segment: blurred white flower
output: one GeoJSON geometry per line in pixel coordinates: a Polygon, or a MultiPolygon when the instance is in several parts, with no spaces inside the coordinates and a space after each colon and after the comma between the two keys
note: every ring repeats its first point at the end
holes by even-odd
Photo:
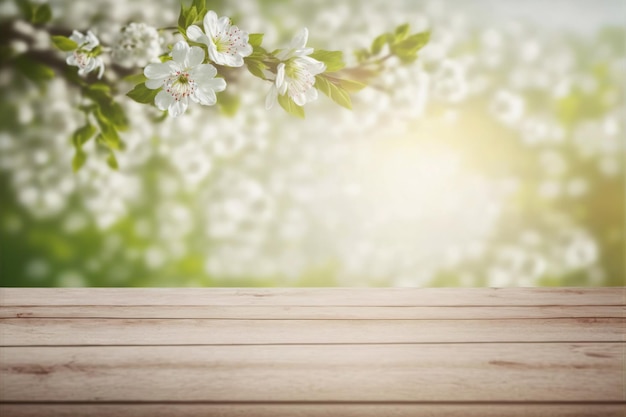
{"type": "Polygon", "coordinates": [[[203,20],[204,32],[197,26],[193,25],[187,28],[187,35],[191,41],[205,44],[207,46],[210,59],[217,64],[232,67],[242,67],[244,62],[243,58],[249,56],[253,50],[252,46],[248,42],[248,33],[240,30],[237,26],[232,26],[229,18],[225,16],[218,18],[217,14],[213,11],[209,11],[205,16],[203,20]]]}
{"type": "Polygon", "coordinates": [[[226,87],[225,79],[215,77],[218,71],[212,64],[203,64],[204,58],[204,52],[200,47],[190,46],[185,41],[180,41],[175,44],[171,54],[173,60],[162,63],[149,64],[144,70],[144,74],[148,79],[145,84],[150,89],[164,88],[155,96],[155,105],[162,110],[168,110],[170,116],[176,117],[186,112],[189,98],[202,105],[214,105],[217,99],[215,92],[223,91],[226,87]]]}
{"type": "Polygon", "coordinates": [[[496,93],[491,102],[490,106],[490,110],[495,117],[503,123],[511,125],[517,123],[523,116],[525,109],[525,103],[523,98],[507,90],[501,90],[496,93]]]}
{"type": "Polygon", "coordinates": [[[304,28],[294,36],[288,49],[282,50],[275,56],[282,61],[278,66],[275,77],[269,73],[267,75],[269,80],[273,78],[274,82],[266,98],[266,108],[270,109],[276,101],[278,96],[287,94],[298,106],[302,106],[316,99],[318,95],[317,91],[313,86],[315,83],[315,76],[325,71],[326,67],[325,64],[308,56],[315,50],[312,48],[307,48],[306,45],[308,38],[308,29],[304,28]]]}
{"type": "Polygon", "coordinates": [[[101,78],[104,72],[104,64],[102,60],[99,56],[98,46],[100,45],[98,38],[90,31],[85,35],[75,30],[69,38],[78,44],[78,47],[73,51],[69,52],[66,59],[66,63],[71,66],[77,66],[79,75],[83,76],[92,71],[98,69],[98,78],[101,78]]]}
{"type": "Polygon", "coordinates": [[[440,100],[452,103],[457,103],[462,101],[467,97],[468,91],[468,86],[466,78],[465,68],[457,61],[446,58],[440,65],[434,76],[433,84],[434,96],[440,100]]]}
{"type": "Polygon", "coordinates": [[[123,27],[119,33],[113,47],[112,56],[116,63],[125,67],[143,67],[152,62],[158,62],[158,58],[161,52],[161,46],[159,34],[155,28],[143,23],[135,23],[133,22],[123,27]]]}
{"type": "Polygon", "coordinates": [[[572,269],[579,269],[589,267],[596,263],[599,257],[599,250],[597,242],[586,232],[580,230],[572,232],[569,240],[563,248],[562,258],[565,265],[572,269]]]}

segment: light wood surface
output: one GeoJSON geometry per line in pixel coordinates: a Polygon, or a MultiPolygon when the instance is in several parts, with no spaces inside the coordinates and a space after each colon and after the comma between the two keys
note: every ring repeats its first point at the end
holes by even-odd
{"type": "Polygon", "coordinates": [[[500,289],[5,289],[0,289],[0,416],[261,416],[356,416],[486,416],[626,416],[626,288],[500,289]]]}

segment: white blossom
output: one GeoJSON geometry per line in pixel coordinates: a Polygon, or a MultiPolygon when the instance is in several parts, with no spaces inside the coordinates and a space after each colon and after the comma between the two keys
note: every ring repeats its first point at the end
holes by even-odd
{"type": "Polygon", "coordinates": [[[83,76],[92,71],[98,69],[98,78],[102,77],[104,70],[104,64],[102,60],[98,55],[99,54],[98,47],[100,43],[98,39],[91,31],[87,31],[86,35],[74,30],[70,38],[72,40],[77,43],[78,47],[67,54],[66,63],[71,66],[75,66],[79,67],[78,74],[83,76]]]}
{"type": "Polygon", "coordinates": [[[315,76],[324,72],[326,68],[325,64],[308,56],[315,50],[312,48],[307,48],[308,32],[307,28],[304,28],[294,36],[288,49],[280,51],[276,56],[281,62],[277,67],[277,72],[275,76],[271,72],[265,75],[274,82],[266,98],[266,108],[270,109],[274,104],[280,94],[282,96],[286,94],[299,106],[302,106],[316,99],[318,95],[317,89],[313,88],[315,81],[315,76]]]}
{"type": "Polygon", "coordinates": [[[237,26],[233,26],[229,18],[224,16],[219,18],[214,11],[209,11],[205,16],[203,20],[204,31],[197,26],[193,25],[187,28],[187,35],[191,41],[202,43],[207,46],[210,59],[217,64],[232,67],[242,67],[244,62],[243,58],[249,56],[253,50],[252,46],[248,42],[248,33],[240,30],[237,26]]]}
{"type": "Polygon", "coordinates": [[[155,97],[155,105],[162,110],[168,110],[170,116],[177,117],[187,110],[189,97],[193,101],[205,105],[214,105],[216,101],[216,92],[223,91],[226,87],[226,81],[221,78],[215,78],[217,71],[212,64],[203,64],[205,53],[200,47],[190,46],[185,41],[180,41],[175,44],[171,54],[173,60],[162,63],[149,64],[144,70],[144,74],[148,79],[145,84],[150,89],[163,88],[155,97]]]}
{"type": "Polygon", "coordinates": [[[134,66],[143,67],[152,62],[158,62],[158,58],[161,52],[161,44],[158,32],[155,28],[143,23],[130,23],[122,28],[117,37],[113,48],[112,55],[118,64],[125,67],[132,67],[134,66]]]}

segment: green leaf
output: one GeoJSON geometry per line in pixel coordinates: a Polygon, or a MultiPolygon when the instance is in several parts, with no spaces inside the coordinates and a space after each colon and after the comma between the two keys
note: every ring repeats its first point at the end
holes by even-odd
{"type": "Polygon", "coordinates": [[[354,54],[358,62],[361,63],[365,61],[369,58],[370,58],[371,54],[369,50],[362,48],[364,49],[358,49],[354,51],[354,54]]]}
{"type": "Polygon", "coordinates": [[[187,28],[193,24],[198,20],[198,11],[196,7],[192,6],[187,12],[186,16],[185,17],[185,24],[184,28],[186,29],[187,28]]]}
{"type": "Polygon", "coordinates": [[[77,149],[72,161],[72,167],[74,172],[76,172],[80,170],[85,163],[87,159],[87,154],[81,149],[77,149]]]}
{"type": "Polygon", "coordinates": [[[146,104],[154,104],[154,99],[160,90],[156,89],[148,89],[145,85],[145,83],[142,83],[135,86],[131,91],[127,93],[127,96],[139,103],[146,104]]]}
{"type": "Polygon", "coordinates": [[[265,75],[263,71],[263,70],[267,69],[267,67],[263,62],[255,60],[250,60],[246,59],[245,61],[249,72],[255,76],[262,79],[266,79],[265,75]]]}
{"type": "Polygon", "coordinates": [[[249,34],[248,42],[251,46],[255,47],[256,46],[260,46],[262,43],[262,39],[263,41],[264,34],[256,33],[252,34],[249,34]]]}
{"type": "Polygon", "coordinates": [[[124,146],[114,125],[99,109],[94,112],[97,121],[100,128],[100,138],[103,143],[108,147],[115,150],[122,150],[124,146]]]}
{"type": "Polygon", "coordinates": [[[74,146],[78,149],[80,148],[93,137],[96,132],[96,128],[91,124],[87,123],[86,125],[79,128],[73,133],[72,138],[72,142],[74,146]]]}
{"type": "Polygon", "coordinates": [[[429,32],[422,32],[410,36],[401,42],[397,43],[392,46],[392,51],[401,58],[414,59],[418,51],[427,44],[429,40],[430,34],[429,32]]]}
{"type": "Polygon", "coordinates": [[[52,19],[52,14],[50,6],[46,3],[47,4],[41,4],[33,7],[33,14],[31,19],[32,23],[37,24],[43,24],[48,22],[52,19]]]}
{"type": "Polygon", "coordinates": [[[375,55],[379,54],[384,46],[384,45],[388,43],[390,38],[391,38],[391,35],[387,33],[380,35],[373,40],[371,47],[371,52],[374,56],[375,55]]]}
{"type": "Polygon", "coordinates": [[[207,10],[207,1],[205,0],[194,0],[193,2],[193,6],[195,7],[198,12],[198,15],[201,19],[206,14],[207,10]]]}
{"type": "Polygon", "coordinates": [[[119,168],[118,162],[114,153],[112,152],[110,152],[108,156],[106,161],[108,166],[113,169],[116,170],[120,169],[119,168]]]}
{"type": "Polygon", "coordinates": [[[113,100],[110,87],[104,83],[100,82],[89,85],[84,91],[86,96],[92,99],[97,105],[100,112],[107,121],[118,129],[123,130],[127,128],[129,123],[124,110],[120,105],[113,100]]]}
{"type": "Polygon", "coordinates": [[[23,55],[21,55],[15,60],[16,66],[20,71],[22,75],[39,84],[41,84],[46,81],[53,79],[55,75],[53,70],[49,67],[39,62],[33,60],[23,55]]]}
{"type": "Polygon", "coordinates": [[[304,109],[296,104],[293,100],[286,95],[278,95],[278,101],[282,108],[288,113],[297,117],[304,119],[305,117],[304,109]]]}
{"type": "Polygon", "coordinates": [[[129,83],[134,84],[144,83],[147,79],[143,73],[138,73],[140,74],[136,74],[125,76],[122,80],[129,83]]]}
{"type": "Polygon", "coordinates": [[[316,50],[309,56],[326,64],[326,72],[334,72],[339,70],[345,67],[345,63],[343,61],[343,52],[339,51],[316,50]]]}
{"type": "Polygon", "coordinates": [[[351,99],[347,91],[341,87],[336,85],[323,76],[319,75],[315,77],[316,81],[314,85],[317,89],[326,95],[338,104],[348,109],[352,109],[351,99]]]}
{"type": "Polygon", "coordinates": [[[395,31],[395,36],[394,36],[396,41],[400,41],[404,40],[407,36],[409,32],[410,25],[407,23],[398,26],[395,31]]]}
{"type": "Polygon", "coordinates": [[[124,130],[128,128],[129,122],[125,112],[121,105],[115,101],[111,100],[111,101],[100,103],[100,111],[109,121],[112,124],[119,130],[124,130]]]}
{"type": "Polygon", "coordinates": [[[112,100],[110,87],[106,84],[101,82],[96,82],[98,83],[90,84],[84,91],[86,96],[90,98],[95,102],[99,104],[110,101],[112,100]]]}
{"type": "Polygon", "coordinates": [[[178,17],[177,23],[179,30],[183,35],[186,29],[185,25],[187,9],[184,6],[184,2],[180,0],[180,6],[179,19],[178,17]]]}
{"type": "Polygon", "coordinates": [[[52,36],[51,38],[53,43],[59,50],[64,51],[72,51],[78,48],[78,44],[74,41],[67,37],[63,36],[52,36]]]}
{"type": "Polygon", "coordinates": [[[367,87],[367,84],[358,81],[345,79],[338,79],[339,84],[341,88],[342,88],[348,92],[357,92],[361,90],[366,87],[367,87]]]}

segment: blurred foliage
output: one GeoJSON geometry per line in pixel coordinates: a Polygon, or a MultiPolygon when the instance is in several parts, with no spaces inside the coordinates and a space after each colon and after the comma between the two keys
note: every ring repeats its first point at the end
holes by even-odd
{"type": "MultiPolygon", "coordinates": [[[[265,1],[243,7],[222,0],[209,6],[266,35],[276,44],[286,43],[296,27],[308,26],[313,44],[320,49],[341,49],[348,68],[368,62],[377,69],[351,78],[372,80],[372,87],[333,78],[332,73],[316,78],[320,90],[351,113],[320,99],[309,111],[306,121],[257,110],[265,95],[243,77],[237,94],[224,98],[222,111],[192,113],[185,121],[170,122],[96,83],[83,84],[75,91],[49,80],[54,74],[17,52],[19,45],[3,46],[2,54],[14,57],[14,65],[0,65],[0,269],[2,286],[378,286],[401,285],[430,286],[624,286],[624,227],[626,218],[624,168],[626,119],[625,94],[626,28],[602,26],[595,33],[533,26],[522,22],[485,25],[478,15],[457,16],[449,3],[398,1],[395,9],[384,1],[373,2],[370,10],[355,2],[265,1]],[[412,60],[429,30],[431,39],[412,66],[400,68],[400,61],[412,60]],[[401,22],[408,20],[419,33],[413,36],[401,22]],[[343,91],[360,93],[349,98],[343,91]],[[94,152],[103,158],[86,158],[94,152]]],[[[179,11],[175,2],[95,7],[77,2],[52,3],[52,24],[68,28],[81,16],[83,29],[94,23],[105,35],[108,24],[161,14],[163,21],[176,21],[179,11]]],[[[46,17],[45,5],[16,11],[32,21],[46,17]]],[[[130,79],[127,90],[136,101],[153,101],[133,85],[144,80],[130,79]]],[[[332,64],[337,55],[317,56],[332,64]]]]}

